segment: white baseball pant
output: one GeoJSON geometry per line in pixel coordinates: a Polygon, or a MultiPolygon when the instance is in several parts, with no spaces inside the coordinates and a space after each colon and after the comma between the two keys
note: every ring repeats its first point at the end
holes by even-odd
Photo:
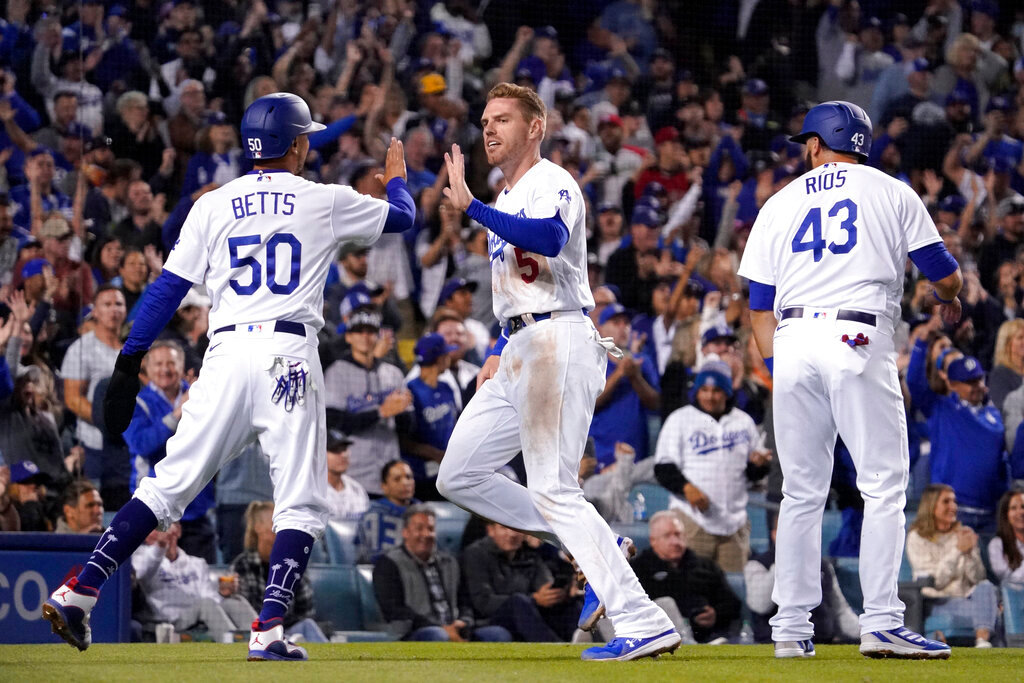
{"type": "Polygon", "coordinates": [[[775,332],[773,407],[775,435],[780,464],[784,475],[782,502],[776,542],[776,580],[772,597],[779,610],[771,620],[774,642],[795,641],[813,638],[810,611],[821,602],[820,568],[822,536],[822,515],[829,491],[837,433],[842,435],[857,469],[857,484],[865,503],[859,571],[865,606],[860,622],[861,633],[902,627],[904,606],[898,597],[898,579],[905,539],[905,492],[909,477],[909,454],[905,412],[892,337],[892,323],[878,315],[880,328],[857,322],[835,320],[836,309],[805,309],[805,317],[783,320],[775,332]],[[870,343],[852,348],[841,340],[844,334],[854,338],[858,332],[866,335],[870,343]],[[809,317],[815,310],[826,317],[809,317]]]}
{"type": "Polygon", "coordinates": [[[597,341],[597,331],[580,311],[530,325],[513,335],[503,352],[498,373],[477,392],[459,418],[440,467],[437,485],[443,496],[485,518],[563,545],[576,561],[604,605],[618,637],[648,637],[674,628],[666,614],[649,599],[618,547],[616,536],[583,494],[578,482],[578,472],[596,400],[604,386],[607,351],[597,341]],[[496,472],[522,449],[527,473],[526,488],[496,472]]]}
{"type": "Polygon", "coordinates": [[[166,443],[167,456],[155,466],[155,477],[145,477],[134,494],[153,511],[163,529],[180,519],[185,507],[226,463],[257,438],[270,461],[270,474],[274,489],[274,530],[295,529],[319,538],[324,530],[329,513],[326,500],[326,430],[323,382],[315,332],[307,325],[305,337],[273,330],[273,321],[250,333],[240,324],[237,331],[216,332],[205,357],[200,378],[191,386],[176,433],[166,443]],[[274,404],[271,399],[282,371],[281,365],[270,371],[276,357],[291,363],[301,362],[309,374],[304,403],[286,411],[283,401],[274,404]]]}

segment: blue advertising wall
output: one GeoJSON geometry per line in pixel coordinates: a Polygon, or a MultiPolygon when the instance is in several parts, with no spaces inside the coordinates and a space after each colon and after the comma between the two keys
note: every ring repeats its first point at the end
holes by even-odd
{"type": "MultiPolygon", "coordinates": [[[[0,533],[0,643],[49,643],[62,642],[51,631],[50,624],[41,618],[41,608],[48,595],[84,565],[98,540],[99,535],[75,535],[44,533],[0,533]]],[[[119,570],[105,586],[90,621],[93,642],[128,642],[130,633],[130,568],[119,570]]]]}

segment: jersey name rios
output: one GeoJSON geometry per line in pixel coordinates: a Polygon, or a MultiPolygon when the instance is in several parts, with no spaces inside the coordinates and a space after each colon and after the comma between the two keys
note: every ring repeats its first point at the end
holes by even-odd
{"type": "Polygon", "coordinates": [[[492,285],[495,315],[503,325],[509,318],[528,313],[545,313],[553,311],[591,309],[594,305],[587,277],[587,266],[584,200],[576,182],[567,171],[547,160],[542,160],[527,171],[511,190],[501,192],[495,204],[498,210],[522,218],[551,218],[557,212],[569,231],[569,239],[557,256],[547,257],[515,247],[493,233],[487,232],[492,274],[492,285]]]}
{"type": "Polygon", "coordinates": [[[891,321],[899,318],[903,274],[908,252],[942,241],[921,200],[909,186],[871,167],[847,163],[827,163],[802,175],[770,198],[759,213],[744,251],[739,274],[753,281],[776,287],[775,313],[792,306],[851,309],[882,315],[891,321]]]}

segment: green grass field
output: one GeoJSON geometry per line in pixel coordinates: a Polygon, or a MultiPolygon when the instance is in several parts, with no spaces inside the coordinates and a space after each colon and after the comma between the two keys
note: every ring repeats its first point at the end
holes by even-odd
{"type": "Polygon", "coordinates": [[[170,645],[95,645],[82,654],[65,645],[0,646],[0,681],[139,681],[147,683],[158,681],[251,681],[271,668],[288,683],[303,681],[394,681],[413,683],[461,681],[602,681],[606,680],[679,681],[861,681],[930,683],[934,681],[1019,681],[1024,679],[1024,649],[973,650],[955,648],[950,661],[867,660],[852,646],[822,646],[813,660],[773,660],[771,646],[683,647],[672,656],[624,663],[591,663],[578,660],[583,646],[516,644],[439,644],[397,643],[311,645],[309,663],[245,663],[245,645],[187,643],[170,645]]]}

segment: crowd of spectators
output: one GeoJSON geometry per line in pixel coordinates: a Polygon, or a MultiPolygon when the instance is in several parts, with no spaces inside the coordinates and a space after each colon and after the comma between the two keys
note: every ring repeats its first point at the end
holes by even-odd
{"type": "MultiPolygon", "coordinates": [[[[588,273],[596,304],[591,319],[626,352],[610,362],[580,474],[585,491],[610,521],[631,519],[630,488],[642,481],[666,486],[694,550],[737,572],[750,556],[744,499],[751,484],[780,495],[771,432],[771,378],[751,340],[745,283],[735,274],[749,231],[766,199],[805,170],[801,148],[788,140],[813,102],[845,98],[867,108],[876,128],[869,163],[915,188],[965,274],[962,321],[944,326],[919,273],[908,263],[897,340],[910,428],[912,462],[927,456],[926,480],[953,488],[959,522],[989,543],[999,579],[1020,578],[1021,500],[1006,493],[1024,473],[1024,255],[1024,12],[1015,2],[988,0],[758,0],[736,4],[649,0],[488,3],[475,0],[176,0],[172,2],[8,0],[0,28],[0,503],[1,529],[91,532],[103,510],[117,509],[162,456],[206,351],[210,300],[199,287],[190,292],[143,366],[148,384],[124,440],[104,433],[101,399],[117,353],[191,206],[201,195],[250,170],[236,130],[243,111],[256,97],[282,89],[303,97],[326,130],[313,135],[303,176],[383,197],[376,175],[392,135],[405,141],[410,187],[418,203],[417,229],[366,248],[342,247],[326,283],[321,349],[332,456],[328,458],[332,514],[361,522],[360,551],[368,561],[401,546],[402,517],[412,503],[439,498],[433,481],[453,424],[476,389],[475,376],[496,336],[486,229],[461,219],[444,198],[444,152],[457,142],[468,154],[468,182],[478,198],[494,198],[505,186],[500,171],[486,168],[478,119],[491,85],[506,80],[536,89],[549,109],[542,154],[574,174],[588,203],[588,273]]],[[[258,550],[243,542],[247,504],[270,498],[264,457],[254,445],[229,465],[185,513],[177,545],[209,563],[249,554],[239,573],[257,574],[258,550]]],[[[471,638],[472,623],[455,629],[471,638]]]]}

